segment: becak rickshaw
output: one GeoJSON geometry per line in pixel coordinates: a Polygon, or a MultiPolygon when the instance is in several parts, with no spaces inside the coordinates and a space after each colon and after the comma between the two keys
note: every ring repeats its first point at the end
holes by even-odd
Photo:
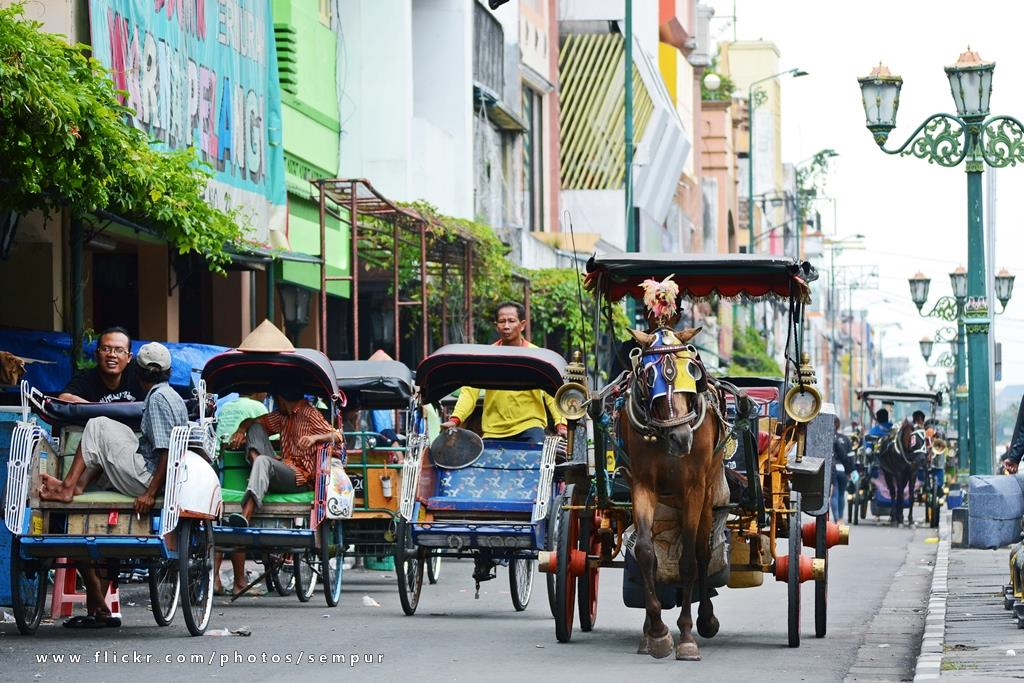
{"type": "Polygon", "coordinates": [[[146,569],[154,619],[160,627],[170,625],[181,602],[184,620],[191,636],[203,635],[209,623],[212,607],[214,562],[213,523],[221,514],[220,485],[207,456],[215,451],[215,440],[206,417],[205,387],[201,381],[197,389],[198,421],[172,429],[163,492],[145,518],[134,512],[135,498],[116,491],[86,490],[66,502],[40,499],[41,473],[62,479],[69,468],[88,419],[104,416],[138,429],[143,413],[143,402],[107,403],[70,403],[45,396],[22,381],[21,388],[22,414],[12,438],[5,503],[5,524],[14,537],[11,550],[11,581],[13,612],[20,633],[35,634],[42,618],[51,569],[92,568],[116,590],[119,572],[146,569]],[[58,437],[51,440],[29,414],[30,410],[49,424],[58,437]]]}
{"type": "MultiPolygon", "coordinates": [[[[336,433],[331,442],[321,444],[316,452],[312,485],[309,489],[291,493],[267,493],[246,526],[215,525],[213,534],[219,550],[227,554],[240,551],[264,565],[264,573],[234,596],[233,600],[257,583],[268,580],[285,594],[292,584],[299,601],[306,602],[312,597],[318,579],[322,582],[327,606],[337,606],[341,596],[344,545],[341,520],[348,512],[330,504],[336,497],[338,485],[343,478],[343,459],[332,458],[332,451],[344,455],[343,444],[340,439],[341,409],[345,404],[345,396],[337,387],[334,370],[329,359],[317,350],[294,347],[269,321],[265,321],[238,348],[212,357],[203,368],[202,377],[212,394],[273,392],[284,387],[317,403],[336,433]]],[[[219,457],[223,473],[223,504],[225,519],[242,514],[251,465],[245,452],[221,443],[219,457]]]]}
{"type": "MultiPolygon", "coordinates": [[[[420,450],[426,445],[425,424],[419,415],[416,390],[411,371],[403,362],[375,359],[360,361],[332,361],[337,383],[346,398],[346,470],[352,483],[354,497],[351,516],[346,523],[346,556],[368,558],[395,557],[396,563],[404,559],[406,566],[396,568],[408,577],[417,577],[419,570],[416,557],[397,557],[396,539],[399,525],[399,510],[402,492],[406,487],[404,468],[408,453],[420,450]]],[[[403,582],[401,593],[403,604],[411,598],[413,588],[403,582]]]]}
{"type": "MultiPolygon", "coordinates": [[[[425,566],[432,553],[445,558],[469,558],[474,560],[473,577],[478,597],[481,582],[495,578],[497,565],[507,565],[512,604],[517,611],[525,610],[531,598],[538,552],[548,547],[548,517],[559,437],[549,432],[540,443],[482,438],[468,422],[464,428],[443,431],[428,448],[410,449],[404,462],[402,495],[396,553],[396,566],[403,609],[408,616],[416,612],[425,566]]],[[[437,405],[445,397],[466,385],[486,391],[542,391],[554,397],[565,383],[566,362],[556,353],[547,349],[471,344],[450,344],[440,348],[421,362],[416,373],[421,403],[437,405]]]]}

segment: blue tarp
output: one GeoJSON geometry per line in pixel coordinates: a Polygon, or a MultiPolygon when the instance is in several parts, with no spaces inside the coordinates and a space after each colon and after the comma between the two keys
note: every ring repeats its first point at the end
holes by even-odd
{"type": "MultiPolygon", "coordinates": [[[[0,349],[24,358],[51,362],[26,364],[26,378],[32,386],[48,394],[56,394],[65,386],[73,373],[70,356],[71,348],[71,337],[69,333],[40,331],[0,329],[0,349]]],[[[171,385],[187,388],[190,378],[197,383],[202,369],[208,359],[228,349],[220,346],[188,343],[174,343],[161,341],[170,351],[173,363],[172,368],[171,385]]],[[[86,357],[92,358],[96,344],[95,340],[84,347],[86,357]]],[[[132,340],[132,352],[136,353],[148,340],[132,340]]]]}

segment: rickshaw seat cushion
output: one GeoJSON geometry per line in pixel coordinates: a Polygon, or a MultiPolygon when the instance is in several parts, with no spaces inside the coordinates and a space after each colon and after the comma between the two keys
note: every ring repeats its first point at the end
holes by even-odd
{"type": "Polygon", "coordinates": [[[542,445],[495,440],[485,440],[483,453],[472,465],[456,470],[438,470],[437,495],[428,500],[428,507],[443,506],[443,498],[457,501],[473,501],[477,508],[453,508],[458,509],[480,509],[481,500],[499,504],[516,504],[522,502],[530,506],[535,498],[540,478],[540,466],[543,452],[542,445]]]}
{"type": "Polygon", "coordinates": [[[443,496],[437,496],[427,499],[427,510],[479,511],[484,512],[533,512],[533,500],[486,499],[469,497],[443,496]]]}
{"type": "MultiPolygon", "coordinates": [[[[310,490],[296,493],[269,493],[265,494],[263,502],[264,506],[274,503],[312,504],[314,499],[314,491],[310,490]]],[[[222,488],[222,499],[224,503],[241,504],[246,491],[232,489],[222,488]]]]}
{"type": "MultiPolygon", "coordinates": [[[[106,504],[116,507],[125,507],[132,508],[134,505],[135,497],[126,495],[117,491],[109,490],[102,490],[98,491],[87,491],[74,497],[72,503],[75,504],[87,503],[91,505],[106,504]]],[[[162,496],[156,498],[155,507],[160,507],[163,501],[162,496]]]]}

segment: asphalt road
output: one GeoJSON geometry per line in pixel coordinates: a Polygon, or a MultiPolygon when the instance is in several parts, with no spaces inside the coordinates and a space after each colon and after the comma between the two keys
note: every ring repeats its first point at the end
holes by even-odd
{"type": "Polygon", "coordinates": [[[820,640],[813,638],[813,588],[804,583],[803,638],[799,650],[786,647],[786,586],[766,579],[764,586],[747,589],[723,589],[714,603],[722,628],[713,640],[698,639],[703,661],[686,662],[635,655],[644,613],[621,606],[621,573],[603,570],[597,628],[586,634],[576,631],[570,644],[556,643],[542,578],[538,574],[532,603],[524,613],[513,612],[505,570],[474,599],[470,562],[446,562],[438,585],[425,585],[418,612],[413,618],[402,615],[393,573],[361,570],[346,571],[342,603],[336,608],[327,608],[319,591],[307,605],[292,597],[244,598],[232,605],[217,597],[210,629],[248,627],[251,637],[189,637],[180,616],[167,628],[157,628],[148,609],[148,593],[135,584],[122,591],[124,626],[119,629],[75,631],[44,623],[35,637],[21,637],[13,624],[0,624],[0,667],[5,681],[91,681],[235,680],[256,681],[305,680],[413,681],[530,680],[574,675],[588,681],[677,680],[684,676],[701,681],[771,681],[910,680],[918,648],[935,545],[925,542],[932,532],[865,525],[852,528],[850,546],[837,548],[830,557],[829,636],[820,640]],[[364,606],[364,595],[380,603],[380,607],[364,606]],[[53,662],[54,655],[64,655],[64,662],[53,662]]]}

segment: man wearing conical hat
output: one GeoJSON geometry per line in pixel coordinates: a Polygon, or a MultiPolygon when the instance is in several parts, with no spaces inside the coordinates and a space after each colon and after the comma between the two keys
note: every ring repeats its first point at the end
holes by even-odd
{"type": "MultiPolygon", "coordinates": [[[[274,411],[260,416],[243,419],[229,439],[231,448],[244,448],[252,467],[242,504],[242,512],[230,515],[227,521],[231,526],[246,527],[267,493],[294,493],[312,489],[315,483],[315,474],[319,445],[326,443],[333,444],[332,457],[342,457],[341,444],[342,434],[328,423],[316,408],[307,401],[301,389],[283,382],[271,389],[276,403],[274,411]],[[277,455],[269,437],[279,434],[281,453],[277,455]]],[[[244,352],[294,352],[294,346],[281,331],[268,320],[264,320],[237,348],[244,352]]]]}

